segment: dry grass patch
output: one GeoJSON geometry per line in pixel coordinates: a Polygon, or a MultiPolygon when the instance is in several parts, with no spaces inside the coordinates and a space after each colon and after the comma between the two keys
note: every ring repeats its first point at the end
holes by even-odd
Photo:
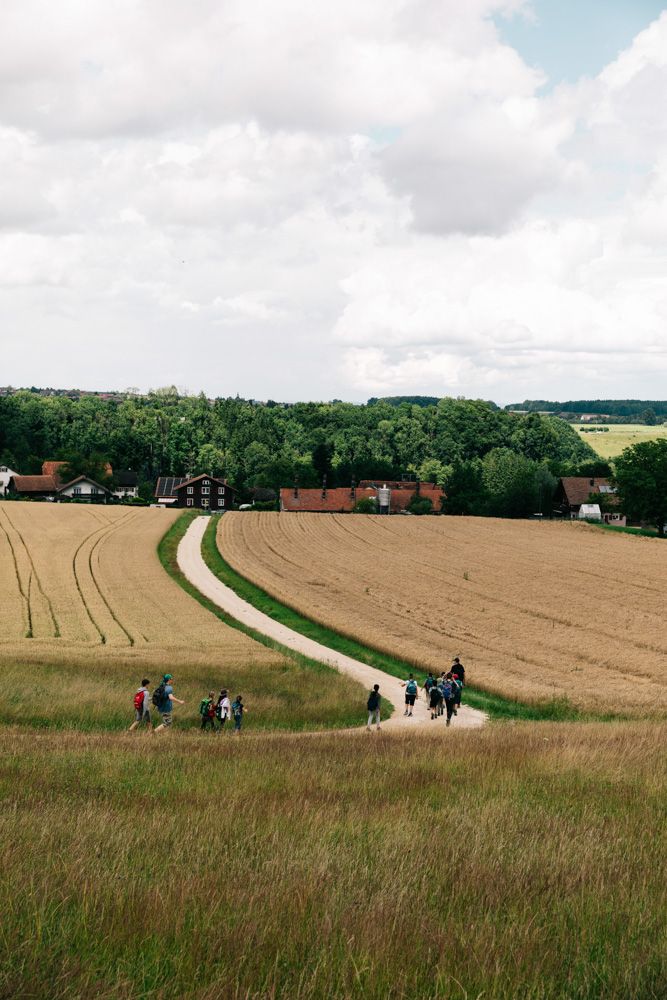
{"type": "Polygon", "coordinates": [[[364,644],[428,669],[439,669],[461,654],[472,683],[511,698],[533,702],[563,697],[584,710],[645,714],[667,712],[667,636],[664,626],[664,603],[667,590],[667,549],[662,541],[608,533],[580,524],[469,518],[419,518],[271,513],[226,514],[218,528],[219,549],[232,568],[296,611],[364,644]]]}
{"type": "Polygon", "coordinates": [[[16,997],[231,998],[419,998],[482,997],[498,1000],[586,1000],[663,997],[667,977],[667,879],[665,725],[627,724],[604,725],[522,724],[436,739],[380,736],[279,736],[215,743],[180,735],[167,744],[147,739],[0,733],[0,858],[5,876],[1,886],[0,995],[16,997]]]}

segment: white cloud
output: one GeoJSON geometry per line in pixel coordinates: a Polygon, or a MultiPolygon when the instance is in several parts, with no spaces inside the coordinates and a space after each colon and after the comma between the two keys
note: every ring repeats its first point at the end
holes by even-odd
{"type": "Polygon", "coordinates": [[[665,363],[662,329],[667,313],[664,242],[667,228],[667,129],[658,96],[667,86],[667,14],[648,28],[599,76],[542,96],[540,75],[500,40],[490,14],[531,8],[518,0],[342,0],[338,3],[255,0],[123,0],[110,6],[97,0],[6,0],[0,37],[0,338],[5,382],[104,386],[174,382],[214,392],[274,397],[357,397],[389,390],[471,393],[502,398],[599,390],[603,395],[657,395],[665,363]]]}

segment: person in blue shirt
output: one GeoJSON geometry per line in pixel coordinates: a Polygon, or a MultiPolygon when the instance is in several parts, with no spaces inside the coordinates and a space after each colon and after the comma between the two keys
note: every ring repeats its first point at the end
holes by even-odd
{"type": "Polygon", "coordinates": [[[172,722],[172,712],[174,702],[184,706],[186,702],[174,696],[173,691],[173,676],[170,674],[164,674],[162,685],[160,685],[162,697],[156,706],[162,718],[162,724],[156,728],[155,732],[159,732],[171,726],[172,722]]]}

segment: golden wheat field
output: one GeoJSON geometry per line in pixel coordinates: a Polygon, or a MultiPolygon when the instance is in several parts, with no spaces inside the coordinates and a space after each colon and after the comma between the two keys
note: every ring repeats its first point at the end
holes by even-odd
{"type": "Polygon", "coordinates": [[[467,517],[414,518],[257,512],[225,514],[218,527],[219,550],[234,569],[295,610],[361,642],[425,668],[441,669],[460,654],[470,682],[507,696],[532,701],[564,697],[583,709],[640,714],[667,711],[667,634],[664,617],[667,591],[667,542],[612,533],[576,523],[516,521],[467,517]]]}
{"type": "Polygon", "coordinates": [[[176,518],[178,512],[114,507],[16,503],[0,505],[0,658],[5,659],[21,654],[47,662],[73,656],[88,658],[91,666],[102,658],[117,658],[160,663],[203,653],[223,663],[267,658],[267,649],[217,619],[188,597],[163,569],[157,555],[157,543],[176,518]]]}

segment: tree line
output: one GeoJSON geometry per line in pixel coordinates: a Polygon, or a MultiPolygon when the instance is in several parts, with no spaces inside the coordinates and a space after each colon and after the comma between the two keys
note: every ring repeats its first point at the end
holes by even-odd
{"type": "Polygon", "coordinates": [[[204,396],[183,396],[173,387],[116,400],[38,396],[25,390],[0,399],[0,462],[24,474],[39,473],[43,459],[67,460],[69,469],[102,478],[107,461],[116,469],[132,469],[139,475],[141,496],[150,500],[158,475],[194,475],[204,472],[225,477],[247,497],[252,491],[273,490],[298,482],[301,487],[318,487],[325,476],[329,486],[348,486],[353,479],[396,479],[406,474],[444,486],[462,513],[474,492],[477,508],[465,512],[520,514],[549,507],[555,477],[601,466],[598,458],[566,422],[551,416],[511,414],[486,401],[448,398],[426,405],[378,400],[362,405],[341,402],[259,403],[238,398],[208,399],[204,396]]]}

